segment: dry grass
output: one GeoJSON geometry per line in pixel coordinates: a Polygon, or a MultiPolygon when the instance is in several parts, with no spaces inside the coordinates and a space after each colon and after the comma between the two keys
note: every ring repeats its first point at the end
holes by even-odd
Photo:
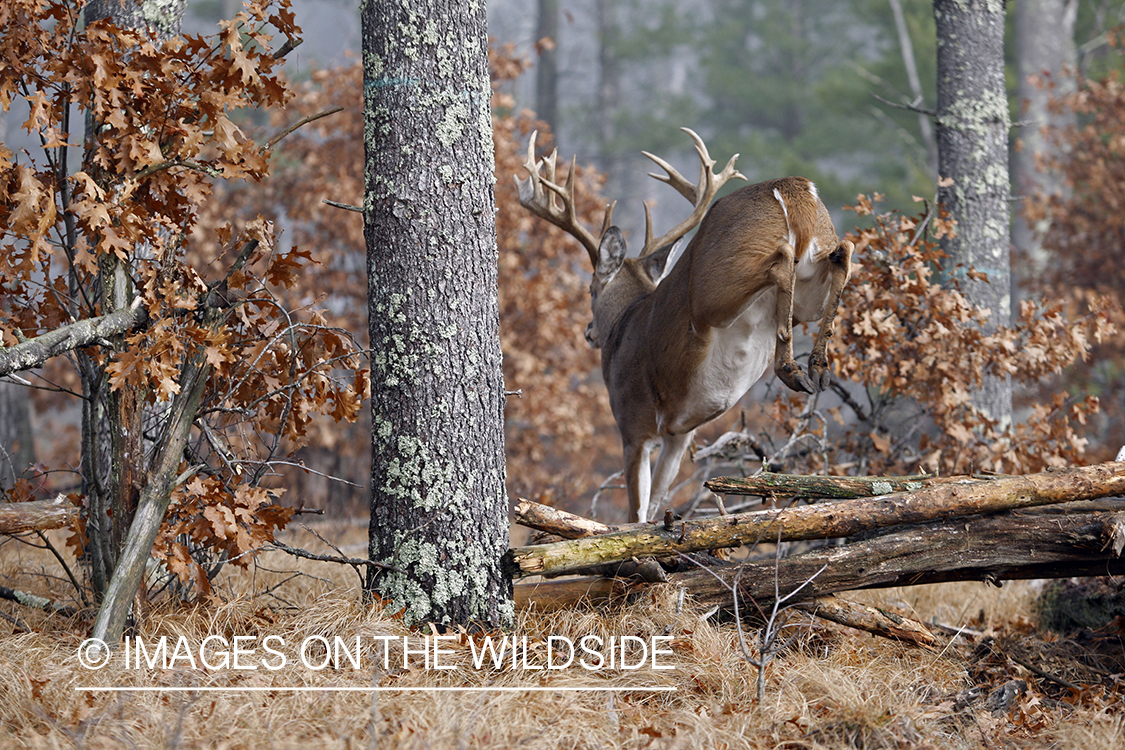
{"type": "MultiPolygon", "coordinates": [[[[425,669],[417,656],[409,669],[382,669],[376,649],[366,652],[364,669],[307,669],[294,658],[280,670],[125,669],[119,652],[111,666],[93,672],[80,666],[77,653],[86,628],[5,606],[33,631],[0,634],[0,747],[9,748],[544,748],[936,748],[1042,748],[1114,750],[1125,746],[1121,687],[1064,691],[1017,665],[959,641],[939,653],[929,653],[821,622],[798,619],[801,636],[768,670],[765,702],[755,701],[756,670],[743,659],[734,625],[705,618],[689,605],[677,612],[675,592],[662,589],[628,605],[543,614],[521,613],[513,632],[536,644],[549,636],[672,636],[674,671],[474,669],[468,643],[454,644],[443,661],[458,666],[452,670],[425,669]],[[1024,679],[1030,687],[1005,710],[990,711],[988,693],[1011,679],[1024,679]],[[192,687],[186,692],[78,692],[79,687],[192,687]],[[410,689],[438,687],[549,688],[545,691],[421,692],[410,689]],[[279,687],[366,688],[374,684],[397,689],[384,692],[294,692],[279,687]],[[620,692],[563,692],[560,687],[592,686],[629,688],[620,692]],[[262,692],[204,692],[203,687],[276,688],[262,692]],[[645,692],[640,688],[673,685],[676,692],[645,692]]],[[[354,575],[347,569],[267,553],[254,570],[224,575],[221,601],[206,605],[156,608],[138,633],[151,642],[160,635],[197,644],[208,636],[279,636],[290,654],[308,636],[373,639],[380,636],[420,638],[398,622],[360,604],[354,575]],[[283,582],[297,568],[306,574],[283,582]]],[[[855,598],[997,638],[1051,639],[1033,629],[1035,586],[1013,583],[999,589],[969,583],[856,594],[855,598]]],[[[0,571],[28,570],[36,552],[0,547],[0,571]]],[[[341,529],[325,529],[325,536],[340,539],[341,529]]],[[[316,543],[308,537],[295,540],[311,548],[316,543]]]]}

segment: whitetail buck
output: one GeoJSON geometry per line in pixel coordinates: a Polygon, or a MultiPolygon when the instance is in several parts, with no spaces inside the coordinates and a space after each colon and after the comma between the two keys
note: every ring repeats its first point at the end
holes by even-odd
{"type": "Polygon", "coordinates": [[[535,134],[529,143],[526,180],[516,179],[521,205],[577,238],[588,251],[595,271],[591,285],[593,320],[586,333],[591,345],[602,348],[602,371],[622,441],[631,520],[649,521],[651,499],[662,505],[696,428],[720,416],[737,403],[774,360],[776,374],[791,389],[810,393],[828,387],[827,341],[831,337],[840,294],[849,276],[853,243],[839,241],[827,211],[809,179],[791,176],[744,187],[710,205],[718,190],[732,177],[745,178],[734,170],[735,155],[718,175],[702,139],[688,128],[702,163],[699,183],[694,186],[665,161],[645,152],[667,175],[649,175],[672,186],[695,207],[691,215],[662,237],[654,238],[647,204],[645,245],[638,258],[627,259],[624,237],[611,221],[614,204],[608,205],[598,238],[576,220],[573,162],[565,187],[555,183],[557,151],[539,163],[534,158],[535,134]],[[794,360],[792,342],[793,321],[821,321],[806,375],[794,360]],[[678,259],[668,260],[674,244],[698,224],[699,230],[678,259]],[[658,441],[662,449],[650,474],[650,454],[658,441]]]}

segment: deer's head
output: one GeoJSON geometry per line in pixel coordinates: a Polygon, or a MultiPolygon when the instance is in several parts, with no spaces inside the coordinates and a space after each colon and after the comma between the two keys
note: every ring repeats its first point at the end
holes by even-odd
{"type": "Polygon", "coordinates": [[[653,178],[671,185],[693,205],[692,213],[664,236],[654,237],[649,206],[645,203],[646,233],[644,246],[637,257],[628,259],[625,239],[619,228],[611,224],[615,202],[607,205],[600,230],[596,235],[577,220],[574,197],[574,164],[573,160],[564,186],[556,182],[557,150],[542,160],[535,159],[536,132],[530,137],[526,167],[530,176],[523,180],[516,179],[520,203],[533,214],[551,222],[578,240],[588,252],[593,272],[590,289],[593,318],[586,331],[586,339],[594,348],[605,344],[625,310],[637,299],[653,290],[673,264],[669,260],[676,243],[701,222],[719,189],[732,178],[746,179],[733,168],[738,155],[734,155],[719,174],[713,172],[715,161],[711,159],[701,138],[690,129],[684,128],[693,141],[701,162],[699,182],[692,184],[666,161],[647,152],[642,152],[665,171],[665,175],[649,174],[653,178]]]}

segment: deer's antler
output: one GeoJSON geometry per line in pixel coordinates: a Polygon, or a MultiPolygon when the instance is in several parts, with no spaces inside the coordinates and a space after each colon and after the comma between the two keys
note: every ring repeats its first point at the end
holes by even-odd
{"type": "Polygon", "coordinates": [[[642,257],[679,239],[701,222],[715,196],[724,184],[733,178],[746,179],[744,175],[735,170],[734,165],[739,155],[734,154],[719,174],[712,172],[716,162],[711,158],[701,137],[691,129],[680,128],[691,137],[701,161],[699,182],[695,184],[691,183],[666,161],[648,152],[641,152],[665,171],[666,175],[648,173],[651,177],[672,186],[694,206],[692,214],[666,234],[654,240],[649,206],[645,203],[646,223],[646,237],[642,257]]]}
{"type": "Polygon", "coordinates": [[[525,180],[515,178],[520,204],[533,214],[550,222],[577,239],[587,250],[593,267],[597,268],[600,239],[609,228],[615,203],[607,204],[601,230],[596,237],[577,220],[574,198],[575,164],[573,158],[565,186],[559,186],[556,181],[557,149],[541,161],[534,159],[537,131],[532,133],[529,143],[527,160],[524,166],[530,174],[525,180]]]}

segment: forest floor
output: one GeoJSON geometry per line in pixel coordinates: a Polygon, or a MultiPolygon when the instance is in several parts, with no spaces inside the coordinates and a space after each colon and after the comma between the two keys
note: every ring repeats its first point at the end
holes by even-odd
{"type": "MultiPolygon", "coordinates": [[[[793,638],[765,669],[764,700],[758,701],[758,669],[745,658],[738,627],[679,599],[670,587],[652,589],[633,602],[548,613],[520,612],[512,632],[492,635],[530,648],[498,668],[484,657],[482,637],[410,631],[397,620],[360,601],[358,577],[350,568],[267,552],[246,570],[226,567],[209,602],[183,606],[155,603],[129,651],[118,650],[103,668],[83,666],[81,648],[90,623],[50,617],[5,601],[0,610],[0,748],[752,748],[801,750],[815,748],[1036,748],[1119,750],[1125,746],[1125,619],[1059,634],[1040,625],[1044,590],[1090,593],[1092,582],[1061,588],[1040,583],[948,584],[848,594],[849,598],[963,631],[932,653],[795,613],[789,618],[793,638]],[[540,669],[568,656],[564,643],[592,636],[626,638],[626,663],[600,663],[588,652],[565,669],[540,669]],[[649,649],[645,667],[637,667],[639,649],[649,649]]],[[[0,583],[60,597],[70,595],[47,554],[10,539],[0,544],[0,583]]],[[[310,524],[350,554],[362,556],[366,524],[310,524]]],[[[286,543],[328,552],[311,531],[286,533],[286,543]]],[[[756,631],[747,625],[741,636],[753,657],[756,631]]],[[[607,661],[610,650],[587,641],[607,661]]]]}

